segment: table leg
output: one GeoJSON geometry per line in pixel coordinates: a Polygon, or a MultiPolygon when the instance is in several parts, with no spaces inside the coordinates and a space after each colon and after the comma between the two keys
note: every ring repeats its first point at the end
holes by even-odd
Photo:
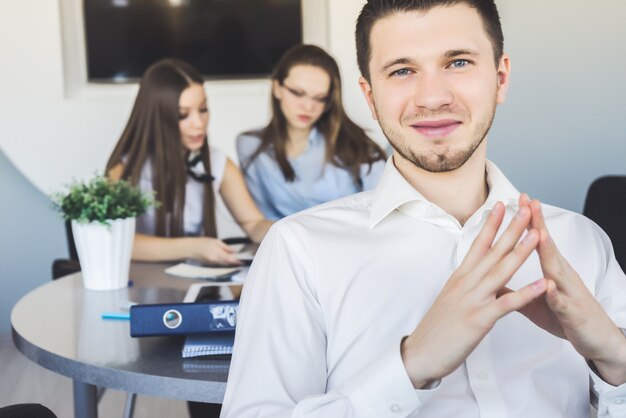
{"type": "Polygon", "coordinates": [[[98,414],[97,405],[97,386],[74,380],[73,385],[74,411],[74,418],[97,418],[98,414]]]}

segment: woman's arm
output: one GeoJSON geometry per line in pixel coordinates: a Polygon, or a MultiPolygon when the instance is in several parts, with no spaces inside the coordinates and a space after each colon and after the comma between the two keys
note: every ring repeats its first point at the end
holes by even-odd
{"type": "Polygon", "coordinates": [[[256,136],[243,134],[237,137],[236,145],[239,162],[240,171],[244,178],[248,191],[257,207],[261,211],[263,215],[269,218],[280,218],[275,214],[270,197],[266,192],[261,176],[265,170],[261,170],[262,166],[260,159],[262,158],[260,154],[254,161],[250,162],[250,159],[260,145],[260,139],[256,136]],[[243,169],[247,164],[247,169],[243,169]]]}
{"type": "Polygon", "coordinates": [[[107,174],[107,177],[111,180],[116,181],[120,180],[125,166],[123,163],[119,163],[113,167],[107,174]]]}
{"type": "Polygon", "coordinates": [[[235,265],[241,264],[241,262],[235,255],[233,248],[218,239],[209,237],[190,237],[168,238],[136,233],[134,237],[134,241],[132,253],[132,259],[139,261],[168,261],[188,259],[195,259],[212,264],[235,265]]]}
{"type": "MultiPolygon", "coordinates": [[[[138,261],[167,261],[188,259],[191,258],[213,264],[238,265],[242,263],[234,254],[234,250],[229,246],[218,239],[207,237],[190,237],[168,238],[136,233],[134,239],[132,253],[132,259],[138,261]]],[[[120,179],[125,166],[121,163],[111,169],[107,174],[109,179],[116,181],[120,179]]]]}
{"type": "Polygon", "coordinates": [[[228,158],[225,169],[223,180],[220,189],[220,193],[226,205],[236,221],[245,232],[254,242],[259,243],[265,235],[273,222],[266,219],[256,206],[248,191],[242,175],[238,168],[228,158]]]}

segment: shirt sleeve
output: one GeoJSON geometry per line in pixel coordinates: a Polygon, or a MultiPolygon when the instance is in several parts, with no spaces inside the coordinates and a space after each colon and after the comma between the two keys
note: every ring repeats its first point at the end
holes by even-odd
{"type": "Polygon", "coordinates": [[[256,136],[248,135],[241,135],[237,137],[236,145],[240,168],[243,174],[248,190],[260,211],[263,213],[266,218],[274,220],[277,219],[272,208],[268,193],[266,191],[262,179],[262,173],[259,169],[258,158],[249,165],[249,159],[257,148],[260,142],[256,136]]]}
{"type": "Polygon", "coordinates": [[[592,391],[596,394],[598,401],[597,409],[598,411],[598,418],[626,418],[626,384],[616,387],[611,385],[606,382],[590,367],[590,373],[592,384],[592,391]]]}
{"type": "MultiPolygon", "coordinates": [[[[613,248],[609,238],[600,228],[594,225],[597,230],[596,236],[598,237],[597,247],[604,251],[598,258],[604,273],[596,286],[596,298],[617,326],[623,330],[626,329],[626,277],[615,258],[613,248]]],[[[619,386],[613,386],[603,380],[594,370],[590,368],[590,373],[592,384],[592,390],[598,397],[598,418],[626,418],[626,383],[619,386]]]]}
{"type": "Polygon", "coordinates": [[[363,191],[372,190],[376,187],[381,177],[387,162],[383,159],[374,162],[371,166],[368,164],[363,164],[361,167],[361,178],[363,185],[363,191]]]}
{"type": "Polygon", "coordinates": [[[363,369],[341,386],[327,390],[326,337],[326,323],[324,314],[316,296],[316,268],[301,232],[295,234],[287,222],[279,222],[273,226],[261,245],[247,278],[240,305],[234,349],[221,418],[282,417],[320,418],[324,417],[367,418],[406,417],[418,410],[436,389],[414,390],[401,360],[399,343],[392,347],[373,364],[364,364],[363,369]]]}

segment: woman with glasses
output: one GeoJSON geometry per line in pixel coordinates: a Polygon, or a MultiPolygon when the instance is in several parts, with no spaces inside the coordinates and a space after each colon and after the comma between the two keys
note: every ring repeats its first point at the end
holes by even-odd
{"type": "Polygon", "coordinates": [[[133,259],[147,261],[194,259],[212,264],[233,265],[241,264],[232,248],[217,238],[215,211],[215,197],[219,193],[236,221],[254,242],[260,242],[271,224],[258,209],[247,190],[243,177],[235,164],[217,149],[209,146],[207,139],[209,112],[201,74],[190,65],[180,60],[166,59],[154,64],[144,72],[130,118],[106,166],[106,171],[111,180],[125,179],[145,190],[154,191],[160,206],[137,219],[136,232],[133,249],[133,259]]]}
{"type": "Polygon", "coordinates": [[[268,125],[259,130],[243,133],[237,139],[238,155],[248,188],[259,208],[268,219],[278,219],[309,207],[374,187],[383,171],[385,152],[373,141],[346,114],[342,106],[340,73],[336,61],[321,48],[311,45],[299,45],[287,51],[277,64],[272,75],[272,118],[268,125]]]}

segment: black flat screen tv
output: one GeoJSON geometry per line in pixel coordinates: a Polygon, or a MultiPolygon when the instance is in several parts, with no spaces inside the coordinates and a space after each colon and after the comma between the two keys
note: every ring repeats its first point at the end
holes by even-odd
{"type": "Polygon", "coordinates": [[[162,58],[171,57],[179,58],[192,64],[208,79],[234,79],[267,77],[280,56],[290,47],[302,42],[302,19],[301,0],[83,0],[84,22],[86,41],[87,73],[89,82],[132,82],[138,80],[148,66],[162,58]]]}

